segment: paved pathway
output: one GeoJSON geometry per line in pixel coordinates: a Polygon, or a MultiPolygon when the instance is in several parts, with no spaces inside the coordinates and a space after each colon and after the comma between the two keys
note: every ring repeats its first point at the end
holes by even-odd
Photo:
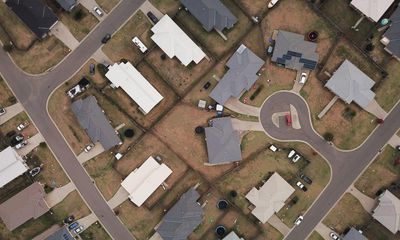
{"type": "Polygon", "coordinates": [[[364,109],[369,112],[378,118],[383,119],[385,119],[387,117],[388,113],[377,103],[375,99],[364,109]]]}
{"type": "Polygon", "coordinates": [[[58,21],[58,23],[52,29],[50,33],[56,37],[66,45],[71,50],[72,50],[76,49],[79,45],[79,41],[73,36],[68,27],[64,25],[61,21],[58,21]]]}
{"type": "Polygon", "coordinates": [[[84,226],[84,230],[86,230],[86,229],[97,221],[98,221],[98,218],[92,213],[82,218],[77,220],[78,224],[84,226]]]}
{"type": "Polygon", "coordinates": [[[334,231],[325,225],[321,222],[315,227],[315,231],[321,235],[321,237],[322,237],[326,240],[331,240],[331,238],[329,234],[334,231]]]}
{"type": "Polygon", "coordinates": [[[364,194],[354,187],[354,185],[351,185],[347,191],[349,193],[350,193],[359,200],[360,203],[367,212],[372,214],[373,211],[376,206],[377,202],[376,200],[369,197],[364,194]]]}
{"type": "Polygon", "coordinates": [[[224,106],[229,109],[235,112],[245,115],[256,116],[258,117],[260,112],[260,108],[248,105],[241,102],[237,98],[231,97],[225,104],[224,106]]]}
{"type": "Polygon", "coordinates": [[[388,144],[392,146],[393,148],[397,148],[397,146],[400,146],[400,138],[397,134],[397,133],[391,137],[388,142],[388,144]]]}
{"type": "Polygon", "coordinates": [[[6,122],[23,111],[25,111],[20,103],[17,103],[15,104],[5,108],[6,112],[4,115],[0,116],[0,125],[6,122]]]}
{"type": "Polygon", "coordinates": [[[28,144],[24,147],[18,150],[17,151],[20,156],[24,156],[26,155],[34,149],[39,146],[40,143],[45,141],[43,137],[40,133],[38,133],[32,137],[28,139],[27,140],[28,144]]]}
{"type": "Polygon", "coordinates": [[[114,209],[128,199],[129,195],[129,193],[121,186],[113,197],[108,201],[108,205],[109,205],[111,209],[114,209]]]}
{"type": "Polygon", "coordinates": [[[339,98],[336,94],[331,100],[318,115],[318,118],[321,119],[331,108],[336,102],[339,98]]]}
{"type": "Polygon", "coordinates": [[[264,131],[264,130],[260,122],[248,121],[232,118],[232,124],[234,129],[240,131],[264,131]]]}
{"type": "Polygon", "coordinates": [[[92,57],[96,62],[101,63],[111,64],[110,65],[114,62],[102,51],[102,48],[99,48],[92,56],[92,57]]]}
{"type": "MultiPolygon", "coordinates": [[[[165,15],[161,12],[155,7],[147,0],[141,5],[139,9],[147,16],[147,12],[151,11],[158,19],[160,19],[165,15]]],[[[149,18],[149,20],[153,25],[153,23],[149,18]]]]}
{"type": "Polygon", "coordinates": [[[70,193],[76,189],[75,185],[71,182],[69,182],[69,183],[61,187],[53,189],[50,193],[46,195],[45,199],[50,208],[53,207],[59,203],[70,193]]]}
{"type": "Polygon", "coordinates": [[[271,218],[268,221],[268,223],[278,230],[278,231],[282,233],[283,236],[285,236],[290,232],[290,228],[282,222],[276,214],[273,214],[271,218]]]}
{"type": "Polygon", "coordinates": [[[82,153],[77,156],[78,161],[82,164],[87,161],[91,159],[104,152],[104,148],[103,147],[100,143],[96,143],[94,147],[88,152],[83,151],[82,153]]]}

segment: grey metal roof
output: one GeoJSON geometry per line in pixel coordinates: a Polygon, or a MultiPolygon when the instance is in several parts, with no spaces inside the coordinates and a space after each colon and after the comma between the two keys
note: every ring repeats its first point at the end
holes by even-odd
{"type": "Polygon", "coordinates": [[[210,31],[214,28],[221,31],[225,29],[225,28],[229,29],[233,27],[233,25],[237,22],[237,18],[233,15],[229,9],[218,0],[181,0],[181,2],[201,24],[202,24],[206,31],[210,31]]]}
{"type": "Polygon", "coordinates": [[[98,106],[96,98],[94,96],[90,96],[84,99],[80,99],[72,103],[71,107],[78,120],[80,124],[86,131],[90,138],[93,143],[100,142],[105,150],[107,150],[121,143],[121,141],[113,128],[110,124],[103,112],[101,108],[98,106]]]}
{"type": "Polygon", "coordinates": [[[53,234],[46,238],[46,240],[75,240],[70,233],[66,228],[67,227],[63,227],[55,232],[53,234]]]}
{"type": "Polygon", "coordinates": [[[76,0],[56,0],[61,7],[65,10],[67,11],[71,11],[75,6],[76,4],[76,0]]]}
{"type": "Polygon", "coordinates": [[[282,30],[279,30],[277,36],[275,40],[275,45],[273,53],[271,60],[285,66],[287,68],[296,70],[307,69],[314,70],[318,61],[318,55],[316,51],[317,44],[309,41],[305,41],[303,35],[282,30]]]}
{"type": "Polygon", "coordinates": [[[31,31],[35,33],[38,38],[42,38],[49,32],[51,27],[58,21],[58,17],[51,11],[51,9],[40,0],[7,0],[6,4],[31,30],[31,31]]]}
{"type": "Polygon", "coordinates": [[[248,48],[242,44],[230,58],[226,65],[230,68],[228,71],[218,83],[216,87],[212,91],[210,94],[210,97],[220,104],[224,105],[227,100],[231,97],[239,97],[241,93],[245,90],[249,90],[254,83],[259,77],[257,73],[261,67],[265,62],[255,54],[248,48]]]}
{"type": "Polygon", "coordinates": [[[197,203],[197,200],[200,196],[198,192],[194,188],[190,188],[187,192],[183,194],[179,200],[167,213],[162,220],[160,226],[156,230],[161,236],[163,240],[185,240],[202,221],[203,215],[203,210],[199,203],[197,203]]]}
{"type": "Polygon", "coordinates": [[[354,228],[353,227],[340,239],[345,240],[367,240],[367,238],[366,237],[361,234],[363,233],[361,233],[354,228]]]}
{"type": "Polygon", "coordinates": [[[390,41],[387,45],[386,47],[391,53],[399,58],[400,58],[400,8],[399,6],[391,16],[390,18],[391,24],[388,30],[385,32],[384,37],[386,37],[390,41]]]}
{"type": "Polygon", "coordinates": [[[379,196],[379,203],[377,207],[373,210],[373,218],[375,219],[394,234],[396,234],[400,229],[400,199],[399,199],[393,194],[389,191],[387,189],[384,193],[379,196]]]}
{"type": "Polygon", "coordinates": [[[206,141],[208,156],[208,162],[211,164],[221,164],[234,162],[242,160],[241,154],[240,139],[239,132],[233,129],[232,122],[230,117],[224,117],[222,118],[217,118],[210,120],[210,127],[205,127],[205,133],[206,141]]]}
{"type": "Polygon", "coordinates": [[[375,82],[353,64],[348,60],[346,59],[335,72],[328,82],[324,85],[326,87],[338,96],[344,101],[349,104],[353,101],[363,108],[366,108],[370,102],[374,99],[375,93],[371,89],[375,82]]]}

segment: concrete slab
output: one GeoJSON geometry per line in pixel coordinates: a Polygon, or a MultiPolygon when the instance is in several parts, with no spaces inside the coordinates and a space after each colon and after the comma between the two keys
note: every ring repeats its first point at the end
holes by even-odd
{"type": "Polygon", "coordinates": [[[153,5],[147,0],[141,5],[139,9],[144,13],[150,22],[151,23],[154,25],[154,23],[147,17],[147,13],[150,11],[159,19],[160,19],[165,15],[161,12],[153,5]]]}
{"type": "Polygon", "coordinates": [[[108,201],[108,205],[109,205],[112,210],[121,204],[129,198],[129,193],[121,186],[112,198],[108,201]]]}
{"type": "Polygon", "coordinates": [[[264,130],[260,122],[246,121],[238,119],[232,119],[232,124],[234,129],[240,131],[264,131],[264,130]]]}
{"type": "Polygon", "coordinates": [[[290,229],[288,226],[287,226],[274,214],[268,221],[268,223],[278,230],[284,236],[285,236],[289,233],[290,229]]]}
{"type": "Polygon", "coordinates": [[[315,231],[316,231],[326,240],[331,240],[331,239],[329,235],[331,232],[335,232],[334,231],[322,223],[320,223],[316,226],[315,231]]]}
{"type": "Polygon", "coordinates": [[[81,4],[100,21],[101,21],[107,17],[107,13],[102,9],[100,7],[95,0],[78,0],[77,2],[81,4]],[[100,8],[103,13],[103,16],[101,17],[96,14],[93,9],[96,7],[96,6],[100,8]]]}
{"type": "Polygon", "coordinates": [[[26,155],[34,149],[39,146],[40,143],[45,141],[43,137],[40,133],[38,133],[32,137],[28,139],[27,140],[28,144],[24,147],[21,149],[17,150],[17,152],[20,156],[24,156],[26,155]]]}
{"type": "Polygon", "coordinates": [[[17,103],[15,104],[5,108],[6,112],[4,115],[0,116],[0,125],[6,122],[15,116],[23,111],[25,111],[20,103],[17,103]]]}
{"type": "Polygon", "coordinates": [[[338,96],[334,96],[331,100],[318,115],[318,118],[321,119],[329,110],[339,98],[338,96]]]}
{"type": "Polygon", "coordinates": [[[96,143],[94,147],[88,152],[86,152],[84,151],[77,156],[78,161],[82,164],[87,161],[91,159],[104,152],[104,148],[103,147],[100,143],[96,143]]]}
{"type": "Polygon", "coordinates": [[[69,183],[61,187],[53,189],[53,191],[46,195],[45,199],[50,208],[53,207],[59,203],[70,193],[76,189],[75,185],[71,182],[69,182],[69,183]]]}
{"type": "Polygon", "coordinates": [[[88,215],[87,216],[77,220],[78,224],[84,226],[84,230],[86,230],[86,229],[97,221],[98,221],[98,219],[95,215],[95,214],[92,213],[88,215]]]}
{"type": "Polygon", "coordinates": [[[258,117],[260,112],[260,108],[248,105],[241,102],[236,98],[232,97],[225,103],[225,107],[235,112],[246,115],[258,117]]]}
{"type": "Polygon", "coordinates": [[[363,207],[368,213],[372,214],[373,209],[376,207],[377,203],[377,201],[367,196],[354,187],[354,185],[351,185],[347,191],[347,192],[352,194],[353,196],[357,198],[363,207]]]}
{"type": "Polygon", "coordinates": [[[301,127],[298,115],[296,108],[292,105],[290,105],[290,112],[292,119],[292,128],[295,129],[301,129],[301,127]]]}
{"type": "Polygon", "coordinates": [[[58,22],[51,30],[50,34],[54,35],[56,37],[66,45],[71,50],[73,50],[79,46],[79,42],[72,34],[68,28],[68,27],[64,25],[61,21],[58,21],[58,22]]]}
{"type": "Polygon", "coordinates": [[[288,114],[290,114],[290,112],[280,112],[272,114],[272,121],[275,126],[279,128],[280,124],[279,123],[279,118],[283,117],[288,114]]]}
{"type": "Polygon", "coordinates": [[[377,100],[374,100],[364,109],[375,116],[380,119],[384,119],[386,118],[388,114],[376,101],[377,100]]]}
{"type": "Polygon", "coordinates": [[[393,148],[397,148],[395,147],[400,146],[400,137],[396,134],[392,136],[393,137],[389,139],[388,144],[392,146],[393,148]]]}
{"type": "Polygon", "coordinates": [[[103,52],[101,48],[99,48],[92,56],[92,57],[96,62],[100,63],[104,63],[111,64],[113,63],[109,57],[103,52]]]}

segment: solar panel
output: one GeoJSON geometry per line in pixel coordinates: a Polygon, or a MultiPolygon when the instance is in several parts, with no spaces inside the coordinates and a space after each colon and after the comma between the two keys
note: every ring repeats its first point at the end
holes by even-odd
{"type": "Polygon", "coordinates": [[[288,55],[295,57],[300,57],[303,55],[300,53],[292,51],[288,51],[287,54],[288,55]]]}
{"type": "Polygon", "coordinates": [[[276,62],[280,64],[284,64],[283,65],[285,64],[285,60],[281,58],[277,58],[276,62]]]}
{"type": "Polygon", "coordinates": [[[309,69],[313,70],[314,68],[315,70],[316,64],[304,64],[303,67],[309,69]]]}
{"type": "Polygon", "coordinates": [[[290,60],[292,57],[293,56],[287,55],[283,55],[282,57],[283,59],[290,60]]]}
{"type": "Polygon", "coordinates": [[[303,58],[299,60],[300,63],[309,64],[316,64],[316,61],[305,59],[303,58]]]}

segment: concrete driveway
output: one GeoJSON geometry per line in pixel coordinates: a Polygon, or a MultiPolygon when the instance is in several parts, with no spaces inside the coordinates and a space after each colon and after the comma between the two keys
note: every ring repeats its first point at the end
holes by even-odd
{"type": "Polygon", "coordinates": [[[6,112],[4,115],[0,116],[0,125],[6,122],[23,111],[25,111],[20,103],[17,103],[15,104],[5,108],[6,112]]]}
{"type": "Polygon", "coordinates": [[[73,36],[68,27],[66,27],[60,20],[52,29],[50,33],[51,34],[58,38],[61,41],[71,50],[72,50],[76,49],[79,45],[79,41],[73,36]]]}

